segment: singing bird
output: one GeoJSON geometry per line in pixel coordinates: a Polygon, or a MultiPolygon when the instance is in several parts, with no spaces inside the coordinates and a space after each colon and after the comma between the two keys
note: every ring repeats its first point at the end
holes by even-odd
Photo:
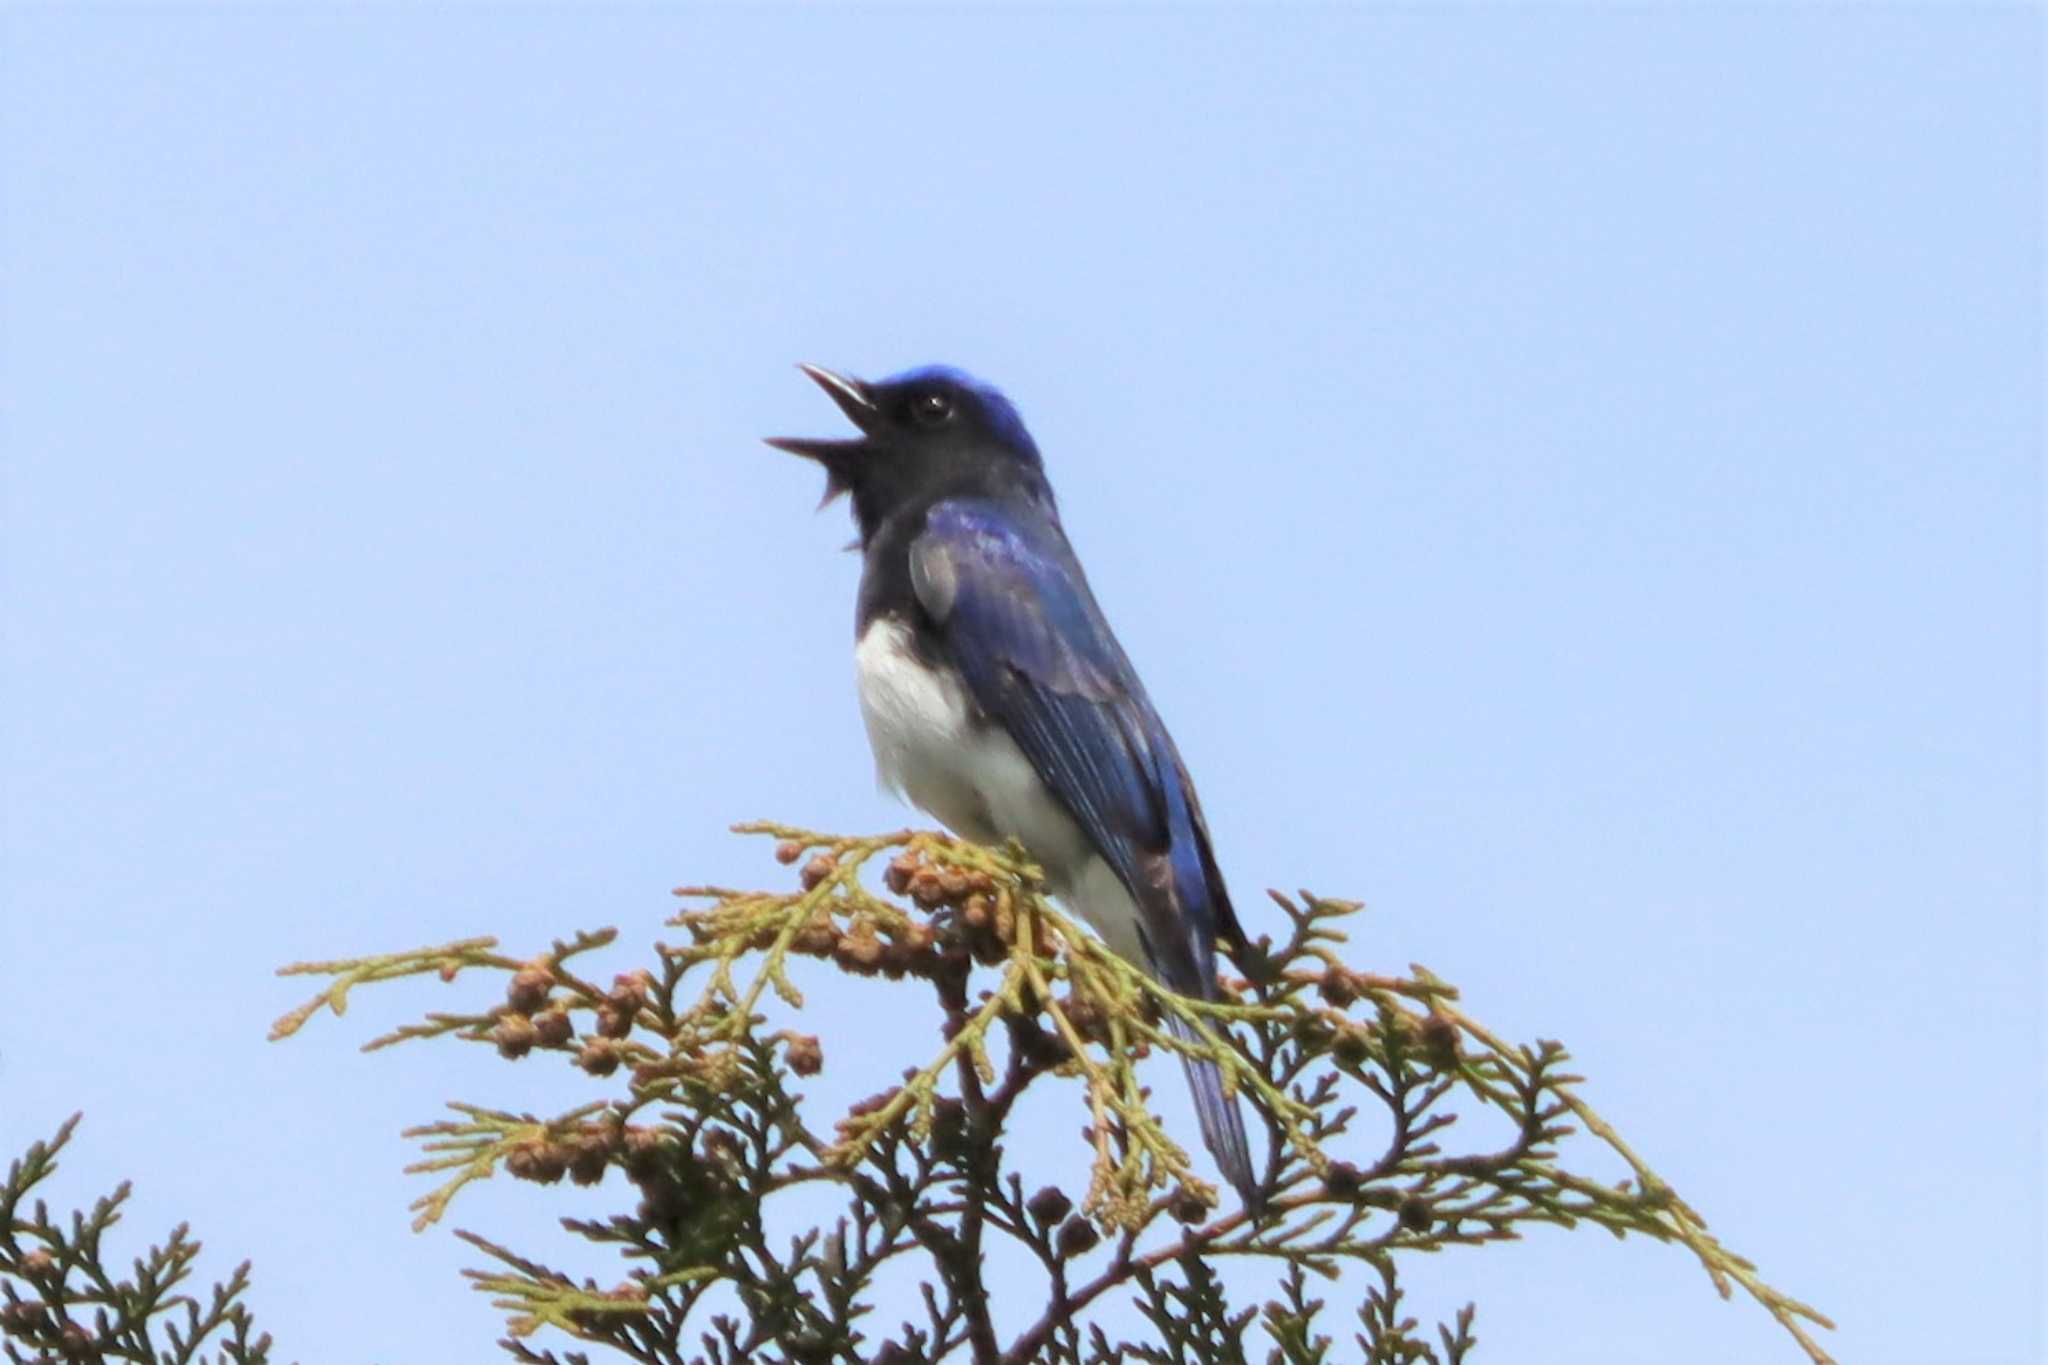
{"type": "MultiPolygon", "coordinates": [[[[1014,836],[1040,865],[1054,894],[1081,914],[1113,950],[1184,995],[1218,999],[1214,949],[1221,938],[1248,958],[1191,779],[1171,737],[1107,622],[1063,530],[1038,449],[1013,405],[996,389],[954,368],[932,365],[871,383],[803,365],[862,434],[854,439],[770,438],[768,445],[820,462],[828,478],[824,502],[849,494],[865,562],[857,598],[855,660],[861,709],[882,782],[968,840],[993,844],[1014,836]]],[[[1213,1063],[1184,1058],[1205,1143],[1254,1216],[1261,1204],[1242,1120],[1213,1063]]]]}

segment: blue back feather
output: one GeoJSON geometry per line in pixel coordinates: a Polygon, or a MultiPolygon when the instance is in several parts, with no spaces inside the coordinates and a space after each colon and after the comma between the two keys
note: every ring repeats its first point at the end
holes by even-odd
{"type": "Polygon", "coordinates": [[[1214,995],[1212,955],[1217,935],[1236,931],[1189,782],[1172,740],[1105,619],[1062,532],[1043,514],[976,499],[953,499],[934,505],[912,550],[913,576],[950,654],[981,708],[1007,730],[1123,881],[1142,911],[1141,929],[1163,979],[1183,993],[1214,995]],[[1161,898],[1156,864],[1164,859],[1171,896],[1161,898]]]}
{"type": "MultiPolygon", "coordinates": [[[[1078,561],[1053,517],[1042,507],[959,497],[934,504],[910,550],[911,584],[979,707],[1009,734],[1130,892],[1151,970],[1176,992],[1216,999],[1214,951],[1219,934],[1243,945],[1190,781],[1175,746],[1091,593],[1078,561]]],[[[1183,1057],[1206,1142],[1255,1217],[1262,1207],[1241,1115],[1214,1063],[1183,1057]]],[[[1192,1042],[1192,1029],[1170,1016],[1172,1031],[1192,1042]]]]}

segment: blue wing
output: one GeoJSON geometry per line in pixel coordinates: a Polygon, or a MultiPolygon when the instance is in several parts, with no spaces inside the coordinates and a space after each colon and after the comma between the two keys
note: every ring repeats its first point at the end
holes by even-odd
{"type": "MultiPolygon", "coordinates": [[[[1219,936],[1241,948],[1243,941],[1190,779],[1170,737],[1111,631],[1064,536],[1049,518],[1018,516],[986,500],[958,499],[936,503],[909,552],[912,585],[978,706],[1008,733],[1124,884],[1140,912],[1139,932],[1155,973],[1177,992],[1215,999],[1214,947],[1219,936]]],[[[1232,1181],[1252,1203],[1249,1153],[1236,1107],[1226,1101],[1213,1065],[1189,1066],[1205,1137],[1232,1181]]]]}

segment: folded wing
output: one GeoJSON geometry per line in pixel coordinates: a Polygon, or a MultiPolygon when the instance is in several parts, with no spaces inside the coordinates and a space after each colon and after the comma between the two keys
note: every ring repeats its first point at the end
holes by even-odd
{"type": "MultiPolygon", "coordinates": [[[[1054,522],[1011,517],[997,504],[957,498],[934,505],[910,552],[912,585],[979,708],[1008,733],[1123,883],[1140,911],[1139,933],[1155,974],[1178,993],[1216,998],[1213,952],[1219,936],[1241,948],[1243,942],[1192,786],[1179,754],[1096,603],[1073,553],[1054,522]]],[[[1240,1116],[1224,1096],[1213,1065],[1189,1066],[1205,1137],[1231,1181],[1252,1200],[1250,1162],[1240,1116]]]]}

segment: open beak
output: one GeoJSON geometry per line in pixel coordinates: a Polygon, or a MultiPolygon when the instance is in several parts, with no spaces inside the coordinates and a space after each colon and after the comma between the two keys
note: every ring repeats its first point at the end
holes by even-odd
{"type": "MultiPolygon", "coordinates": [[[[865,433],[873,429],[880,417],[862,382],[806,362],[798,367],[827,393],[853,423],[865,433]]],[[[863,447],[866,442],[858,439],[773,437],[764,439],[766,444],[776,449],[818,460],[830,470],[863,447]]]]}
{"type": "Polygon", "coordinates": [[[800,370],[825,390],[851,421],[865,432],[871,430],[878,413],[866,385],[859,381],[813,364],[805,363],[799,365],[800,370]]]}
{"type": "MultiPolygon", "coordinates": [[[[821,509],[850,488],[853,465],[867,451],[866,439],[764,437],[769,447],[815,460],[824,467],[827,477],[826,490],[818,505],[821,509]]],[[[819,366],[803,363],[798,367],[830,396],[845,414],[864,434],[876,429],[880,414],[863,383],[819,366]]]]}

